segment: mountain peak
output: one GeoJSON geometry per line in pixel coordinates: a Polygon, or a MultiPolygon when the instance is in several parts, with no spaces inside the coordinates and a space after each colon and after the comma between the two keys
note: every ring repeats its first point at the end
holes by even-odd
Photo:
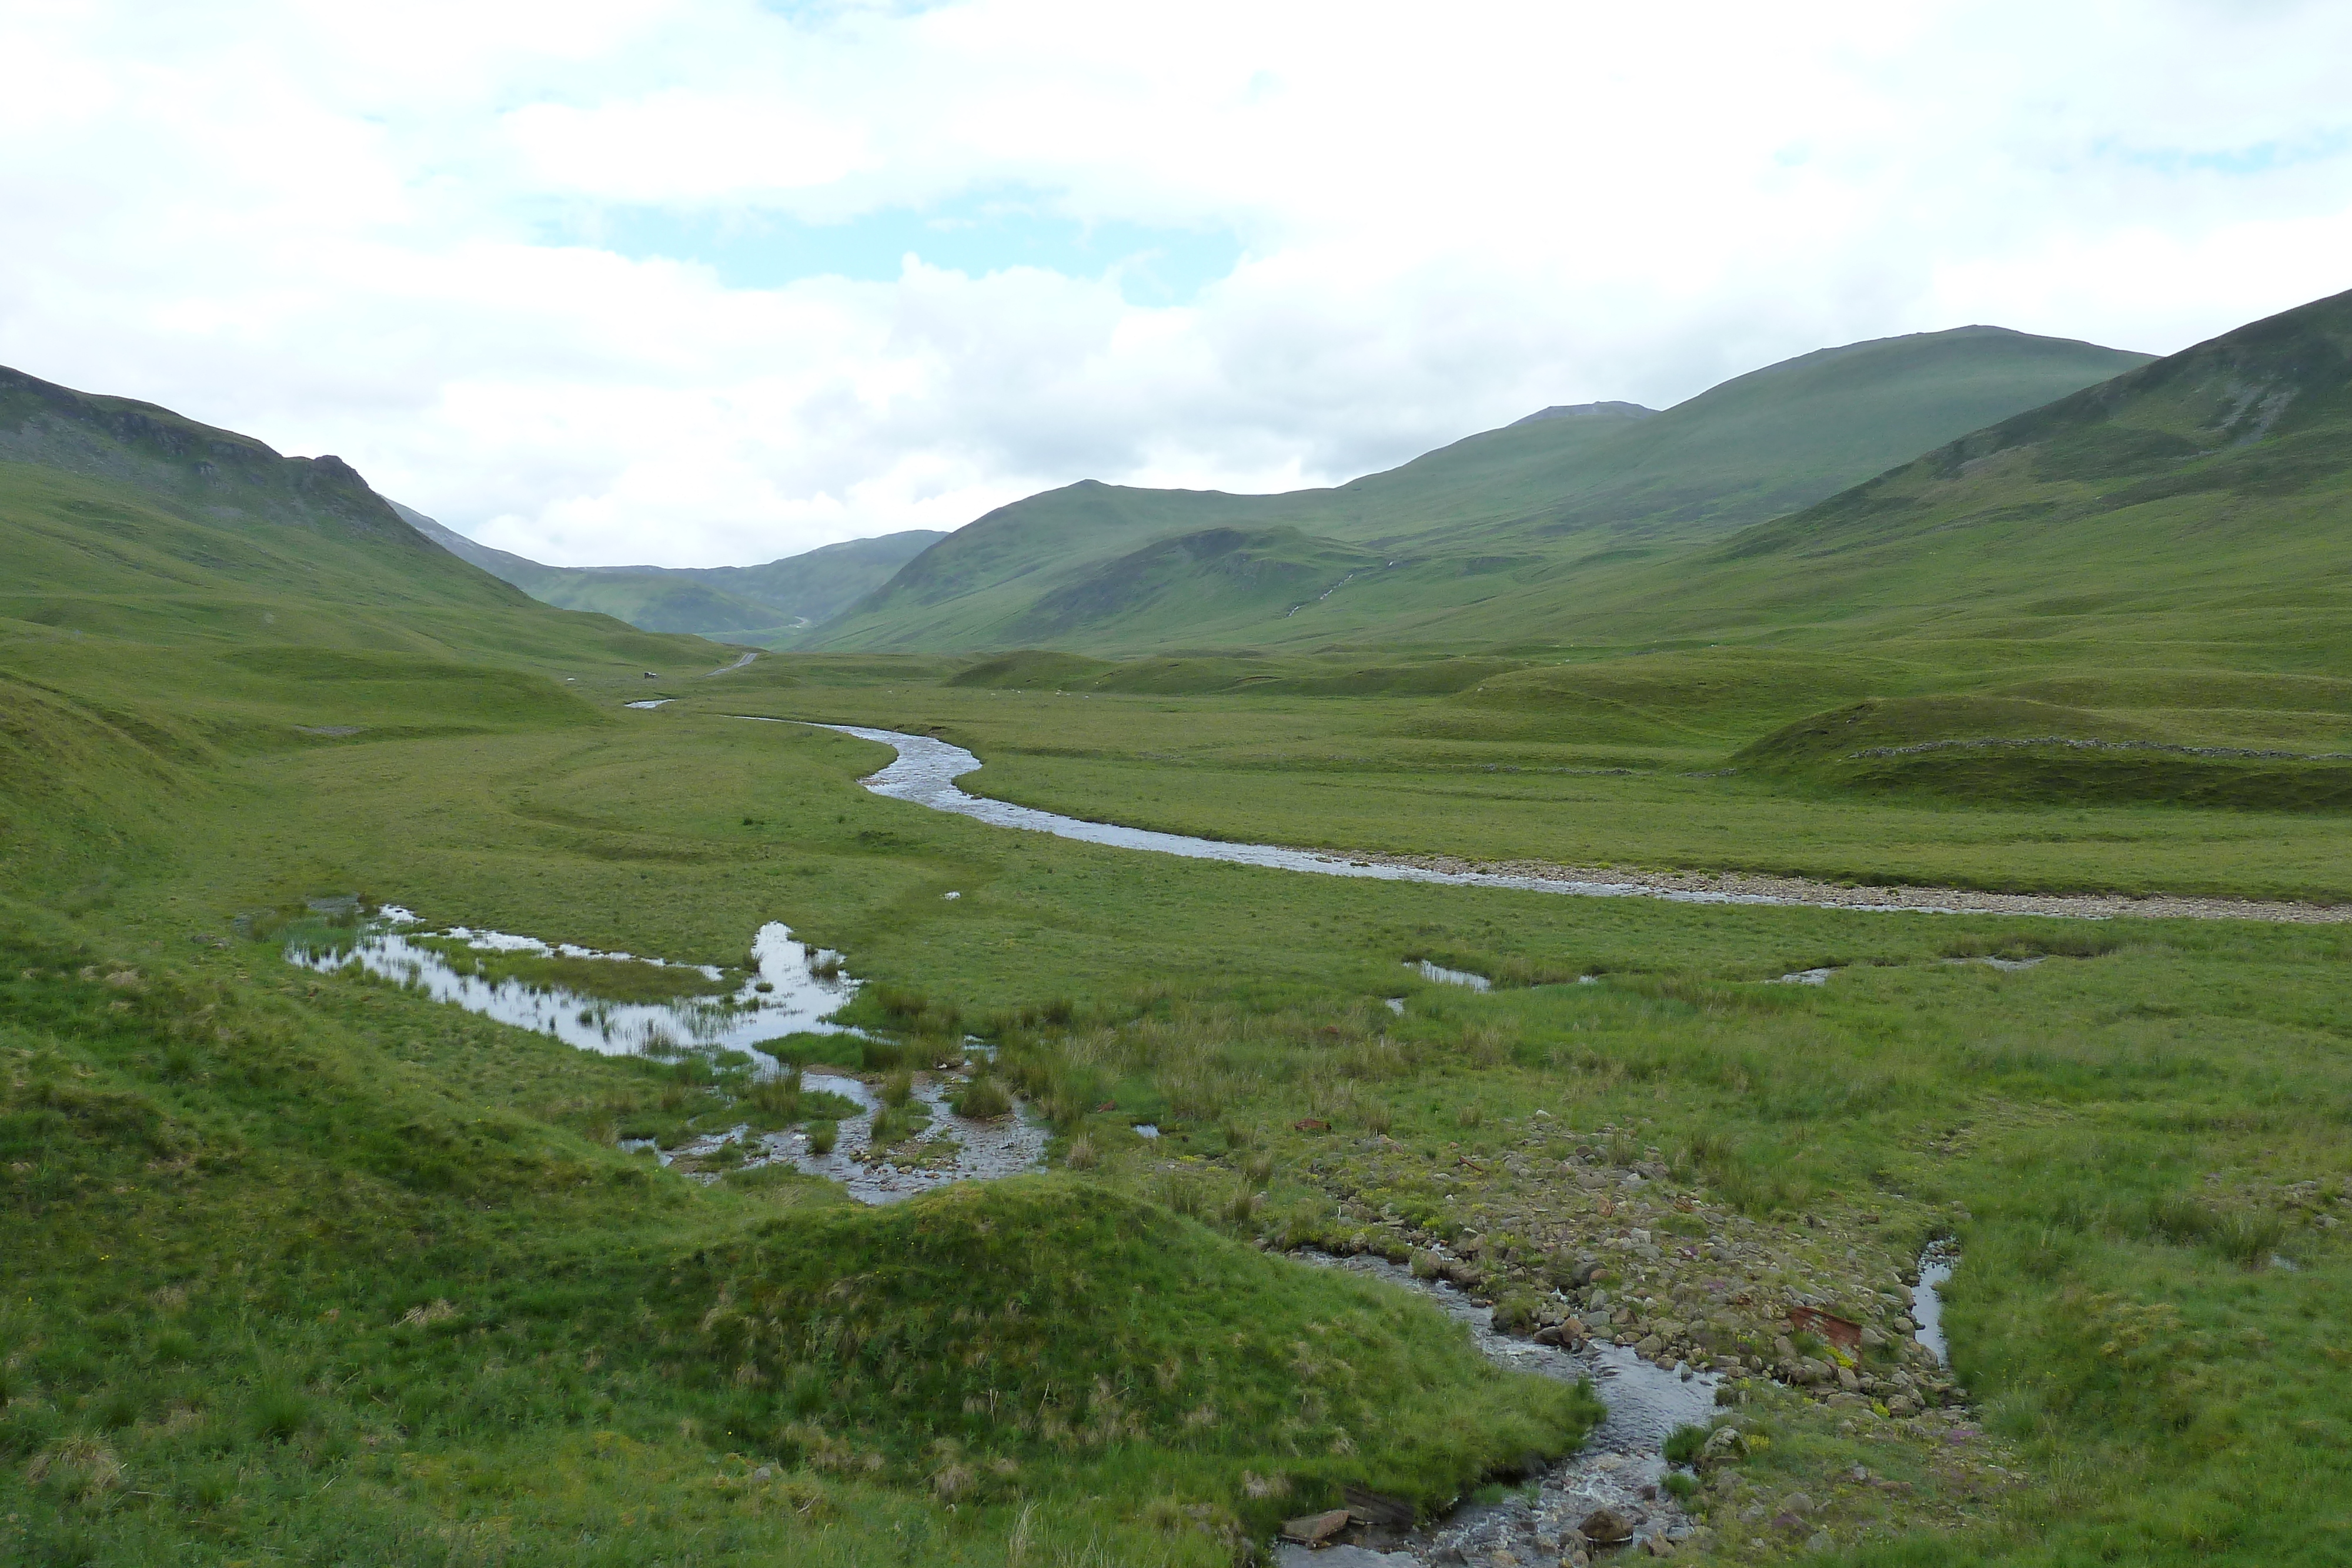
{"type": "Polygon", "coordinates": [[[1550,420],[1602,417],[1638,420],[1653,417],[1658,411],[1630,402],[1612,401],[1579,404],[1549,406],[1511,423],[1521,424],[1550,420]]]}

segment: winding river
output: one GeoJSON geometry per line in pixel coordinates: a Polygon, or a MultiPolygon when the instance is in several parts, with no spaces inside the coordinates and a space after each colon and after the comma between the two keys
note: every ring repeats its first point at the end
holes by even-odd
{"type": "Polygon", "coordinates": [[[2352,922],[2352,904],[2323,904],[2172,894],[2042,894],[1902,885],[1855,886],[1800,877],[1732,872],[1671,872],[1600,876],[1585,869],[1522,862],[1526,868],[1483,869],[1447,856],[1311,851],[1276,845],[1229,842],[1082,820],[966,793],[954,780],[982,767],[974,754],[934,737],[870,727],[740,715],[735,716],[830,729],[889,747],[898,753],[895,761],[861,781],[871,792],[992,824],[1119,848],[1316,874],[1598,897],[1646,897],[1685,904],[1801,906],[1882,913],[2032,915],[2092,919],[2134,916],[2326,924],[2352,922]]]}
{"type": "MultiPolygon", "coordinates": [[[[1645,896],[1694,904],[1783,904],[1808,901],[1771,895],[1658,887],[1642,882],[1591,881],[1472,871],[1448,871],[1281,846],[1231,842],[1082,820],[966,793],[954,781],[983,766],[973,753],[933,737],[854,726],[812,725],[890,747],[898,753],[896,760],[860,782],[875,794],[980,821],[994,826],[1030,831],[1106,846],[1308,873],[1391,881],[1594,896],[1645,896]]],[[[1888,909],[1921,907],[1890,904],[1841,906],[1888,909]]]]}

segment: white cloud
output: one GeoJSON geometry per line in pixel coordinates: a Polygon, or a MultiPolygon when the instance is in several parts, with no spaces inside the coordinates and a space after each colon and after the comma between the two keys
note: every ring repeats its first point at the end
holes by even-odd
{"type": "Polygon", "coordinates": [[[1664,404],[1753,366],[1832,342],[1980,320],[2162,350],[2352,283],[2352,123],[2335,78],[2352,51],[2352,12],[2330,4],[1979,4],[1274,5],[1208,0],[1173,11],[1052,0],[772,10],[741,0],[352,5],[121,1],[0,15],[15,88],[0,100],[0,360],[70,384],[150,398],[298,451],[339,451],[388,492],[508,549],[557,561],[740,562],[903,526],[952,527],[1016,495],[1080,477],[1251,489],[1345,478],[1550,402],[1622,396],[1664,404]],[[1045,246],[1056,220],[1233,235],[1241,259],[1192,298],[1140,304],[1045,246]],[[954,213],[1008,191],[1038,214],[1003,228],[1000,262],[829,270],[895,213],[954,213]],[[749,287],[692,235],[760,233],[775,225],[781,272],[749,287]]]}

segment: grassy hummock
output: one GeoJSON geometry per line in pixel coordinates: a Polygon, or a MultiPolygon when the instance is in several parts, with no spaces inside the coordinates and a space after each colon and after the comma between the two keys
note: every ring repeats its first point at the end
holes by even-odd
{"type": "Polygon", "coordinates": [[[1071,1469],[1098,1471],[1097,1485],[1150,1488],[1235,1509],[1254,1531],[1266,1530],[1284,1510],[1332,1506],[1348,1482],[1439,1507],[1488,1472],[1572,1448],[1599,1410],[1587,1392],[1493,1370],[1449,1324],[1393,1291],[1255,1252],[1163,1208],[1062,1176],[1036,1176],[954,1186],[881,1209],[828,1209],[782,1217],[729,1247],[698,1254],[677,1278],[691,1300],[717,1302],[696,1324],[710,1359],[760,1396],[747,1402],[769,1450],[929,1484],[952,1497],[1013,1499],[1071,1469]],[[1262,1506],[1251,1506],[1243,1475],[1261,1477],[1262,1506]]]}

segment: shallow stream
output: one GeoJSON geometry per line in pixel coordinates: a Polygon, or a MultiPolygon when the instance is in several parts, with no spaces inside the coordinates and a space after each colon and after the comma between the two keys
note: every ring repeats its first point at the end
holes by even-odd
{"type": "Polygon", "coordinates": [[[1287,1542],[1277,1547],[1274,1560],[1285,1568],[1416,1568],[1420,1565],[1490,1562],[1496,1550],[1511,1550],[1521,1561],[1556,1561],[1581,1521],[1598,1508],[1614,1508],[1634,1525],[1633,1545],[1657,1535],[1671,1542],[1687,1532],[1691,1522],[1659,1485],[1668,1468],[1660,1452],[1665,1438],[1679,1426],[1706,1426],[1717,1410],[1715,1375],[1657,1367],[1627,1348],[1595,1341],[1574,1352],[1496,1332],[1490,1311],[1447,1281],[1421,1280],[1402,1266],[1371,1256],[1340,1257],[1303,1249],[1290,1255],[1310,1264],[1369,1275],[1419,1293],[1467,1329],[1479,1351],[1499,1365],[1566,1382],[1589,1379],[1609,1413],[1579,1451],[1558,1461],[1536,1483],[1492,1502],[1465,1502],[1432,1525],[1396,1532],[1371,1531],[1363,1545],[1312,1550],[1287,1542]]]}
{"type": "Polygon", "coordinates": [[[1950,1366],[1949,1346],[1941,1326],[1942,1305],[1938,1287],[1950,1279],[1960,1259],[1957,1247],[1948,1239],[1930,1241],[1918,1259],[1919,1281],[1911,1288],[1912,1317],[1916,1326],[1914,1338],[1934,1354],[1939,1365],[1950,1366]]]}

